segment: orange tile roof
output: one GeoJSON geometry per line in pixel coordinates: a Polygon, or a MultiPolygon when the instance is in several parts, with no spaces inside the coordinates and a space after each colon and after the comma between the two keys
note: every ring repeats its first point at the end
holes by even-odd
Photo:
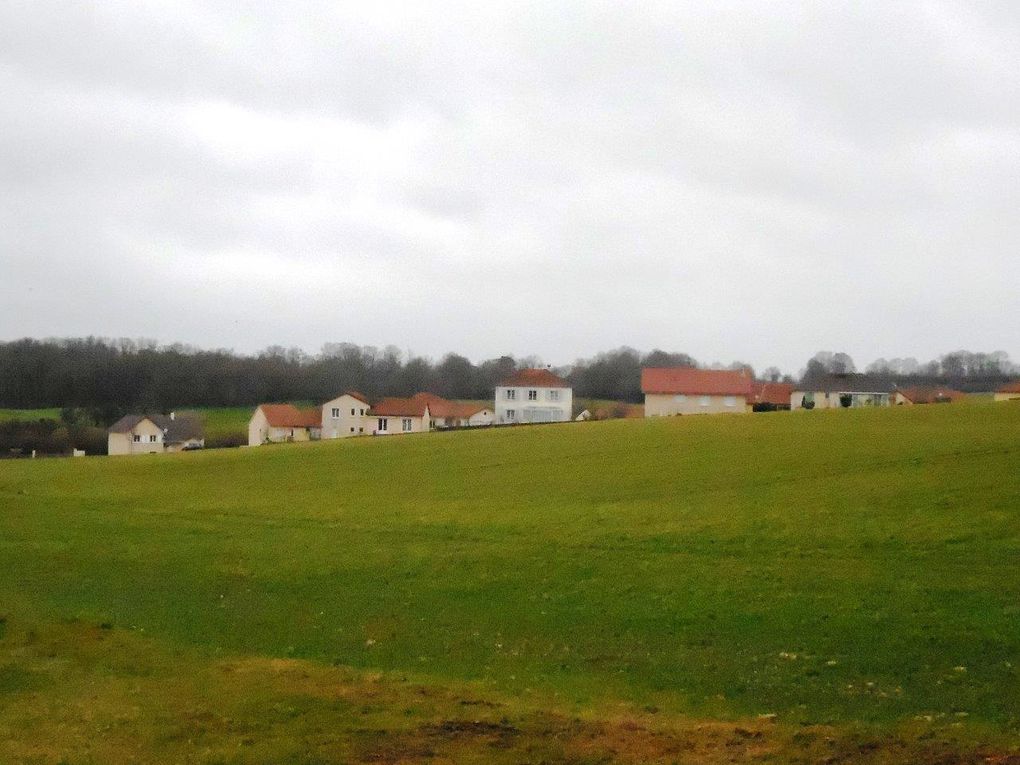
{"type": "Polygon", "coordinates": [[[1020,380],[1018,380],[1004,385],[997,389],[996,392],[1001,393],[1020,393],[1020,380]]]}
{"type": "Polygon", "coordinates": [[[966,397],[965,393],[948,388],[926,387],[916,386],[898,390],[896,391],[915,404],[920,404],[937,402],[942,401],[958,401],[966,397]]]}
{"type": "Polygon", "coordinates": [[[441,418],[466,419],[488,408],[480,405],[447,400],[432,393],[423,392],[413,395],[412,400],[426,402],[431,416],[441,418]]]}
{"type": "Polygon", "coordinates": [[[790,405],[795,386],[793,384],[772,382],[759,382],[757,381],[753,383],[753,402],[776,405],[790,405]]]}
{"type": "Polygon", "coordinates": [[[317,428],[321,427],[321,409],[300,410],[291,404],[263,404],[259,406],[271,427],[280,427],[317,428]]]}
{"type": "Polygon", "coordinates": [[[381,400],[370,407],[368,414],[372,416],[393,416],[420,417],[424,416],[428,402],[422,399],[389,397],[381,400]]]}
{"type": "Polygon", "coordinates": [[[571,388],[570,383],[546,369],[521,369],[498,384],[502,387],[571,388]]]}
{"type": "Polygon", "coordinates": [[[715,370],[707,370],[688,367],[675,367],[671,368],[642,368],[641,387],[644,394],[724,395],[738,395],[750,398],[752,394],[752,381],[745,371],[715,370]]]}

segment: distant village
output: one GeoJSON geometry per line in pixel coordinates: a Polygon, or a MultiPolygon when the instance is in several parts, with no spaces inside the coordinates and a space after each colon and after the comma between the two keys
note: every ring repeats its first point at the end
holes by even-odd
{"type": "MultiPolygon", "coordinates": [[[[520,369],[496,385],[492,403],[450,401],[429,392],[420,392],[406,398],[386,397],[374,401],[350,389],[314,408],[300,408],[288,403],[265,403],[256,407],[248,424],[248,446],[369,436],[384,436],[466,428],[527,425],[591,420],[595,415],[586,409],[575,414],[573,391],[569,382],[546,368],[520,369]]],[[[746,370],[717,370],[688,367],[647,367],[641,373],[644,417],[731,414],[785,410],[844,409],[954,403],[968,394],[946,387],[899,387],[883,375],[866,373],[821,373],[806,376],[800,383],[758,381],[746,370]]],[[[131,414],[121,418],[108,429],[108,455],[120,455],[188,451],[205,447],[201,418],[195,415],[164,415],[131,414]]],[[[994,401],[1020,400],[1020,379],[996,389],[994,401]]]]}

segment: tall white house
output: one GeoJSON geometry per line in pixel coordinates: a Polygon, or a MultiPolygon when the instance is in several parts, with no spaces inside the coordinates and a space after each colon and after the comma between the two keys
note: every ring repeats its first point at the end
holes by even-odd
{"type": "Polygon", "coordinates": [[[367,397],[355,391],[347,391],[322,405],[322,439],[334,439],[362,435],[366,432],[365,427],[365,418],[370,407],[367,397]]]}
{"type": "Polygon", "coordinates": [[[522,369],[500,383],[495,390],[495,417],[498,424],[566,422],[572,420],[572,390],[568,382],[546,369],[522,369]]]}

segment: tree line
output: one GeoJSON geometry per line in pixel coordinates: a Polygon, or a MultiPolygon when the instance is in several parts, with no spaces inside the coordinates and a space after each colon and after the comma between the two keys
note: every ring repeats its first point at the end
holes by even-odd
{"type": "MultiPolygon", "coordinates": [[[[378,348],[347,343],[329,343],[313,356],[299,349],[274,346],[249,356],[225,350],[205,350],[177,344],[163,346],[151,341],[87,338],[77,339],[20,340],[0,343],[0,406],[14,408],[66,407],[87,410],[97,424],[107,424],[130,411],[166,412],[178,407],[251,406],[270,401],[322,401],[351,388],[373,399],[384,396],[407,396],[419,391],[429,391],[450,399],[490,399],[496,384],[520,367],[541,366],[538,358],[502,356],[477,363],[453,352],[436,361],[402,352],[394,346],[378,348]]],[[[568,378],[577,397],[641,402],[640,369],[646,366],[698,366],[697,360],[685,353],[656,350],[646,353],[624,347],[553,370],[568,378]]],[[[960,351],[925,365],[880,360],[867,367],[908,383],[935,382],[972,390],[1004,381],[1017,371],[1005,354],[976,354],[960,351]]],[[[809,361],[807,371],[855,371],[853,361],[846,354],[821,352],[809,361]]],[[[763,378],[792,380],[774,366],[764,370],[763,378]]],[[[725,367],[753,371],[747,363],[735,362],[725,367]]]]}

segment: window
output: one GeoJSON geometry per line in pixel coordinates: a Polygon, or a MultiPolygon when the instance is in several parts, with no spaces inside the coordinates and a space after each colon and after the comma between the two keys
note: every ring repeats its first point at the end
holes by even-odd
{"type": "Polygon", "coordinates": [[[724,405],[727,407],[736,407],[736,398],[733,396],[727,396],[724,400],[724,405]]]}
{"type": "Polygon", "coordinates": [[[350,427],[350,432],[353,433],[355,432],[355,428],[353,427],[354,426],[350,427]]]}
{"type": "Polygon", "coordinates": [[[331,409],[331,415],[333,419],[339,419],[340,415],[340,409],[336,407],[331,409]]]}
{"type": "Polygon", "coordinates": [[[514,400],[516,397],[516,389],[507,389],[505,393],[505,398],[508,400],[514,400]]]}
{"type": "Polygon", "coordinates": [[[136,434],[137,435],[133,435],[133,442],[137,443],[141,442],[141,436],[136,434]]]}
{"type": "Polygon", "coordinates": [[[149,436],[149,443],[153,443],[157,442],[158,437],[154,434],[149,436]]]}
{"type": "Polygon", "coordinates": [[[534,401],[538,399],[538,394],[537,390],[528,390],[528,401],[534,401]]]}
{"type": "Polygon", "coordinates": [[[551,389],[547,393],[548,400],[553,401],[560,401],[560,391],[556,389],[551,389]]]}
{"type": "Polygon", "coordinates": [[[402,432],[410,432],[412,429],[412,418],[402,418],[402,432]]]}
{"type": "MultiPolygon", "coordinates": [[[[363,415],[365,414],[365,410],[366,409],[362,408],[360,410],[360,415],[364,416],[363,415]]],[[[352,409],[352,413],[353,415],[353,411],[352,409]]]]}
{"type": "Polygon", "coordinates": [[[675,402],[682,403],[686,402],[686,395],[682,394],[678,394],[674,396],[674,398],[675,402]]]}
{"type": "Polygon", "coordinates": [[[507,420],[511,421],[515,419],[515,414],[516,414],[514,409],[507,409],[506,412],[506,416],[507,420]]]}
{"type": "Polygon", "coordinates": [[[388,430],[388,420],[385,418],[378,418],[377,430],[380,432],[384,432],[388,430]]]}
{"type": "Polygon", "coordinates": [[[706,407],[710,405],[710,397],[706,395],[707,396],[701,396],[699,402],[699,406],[706,407]]]}

